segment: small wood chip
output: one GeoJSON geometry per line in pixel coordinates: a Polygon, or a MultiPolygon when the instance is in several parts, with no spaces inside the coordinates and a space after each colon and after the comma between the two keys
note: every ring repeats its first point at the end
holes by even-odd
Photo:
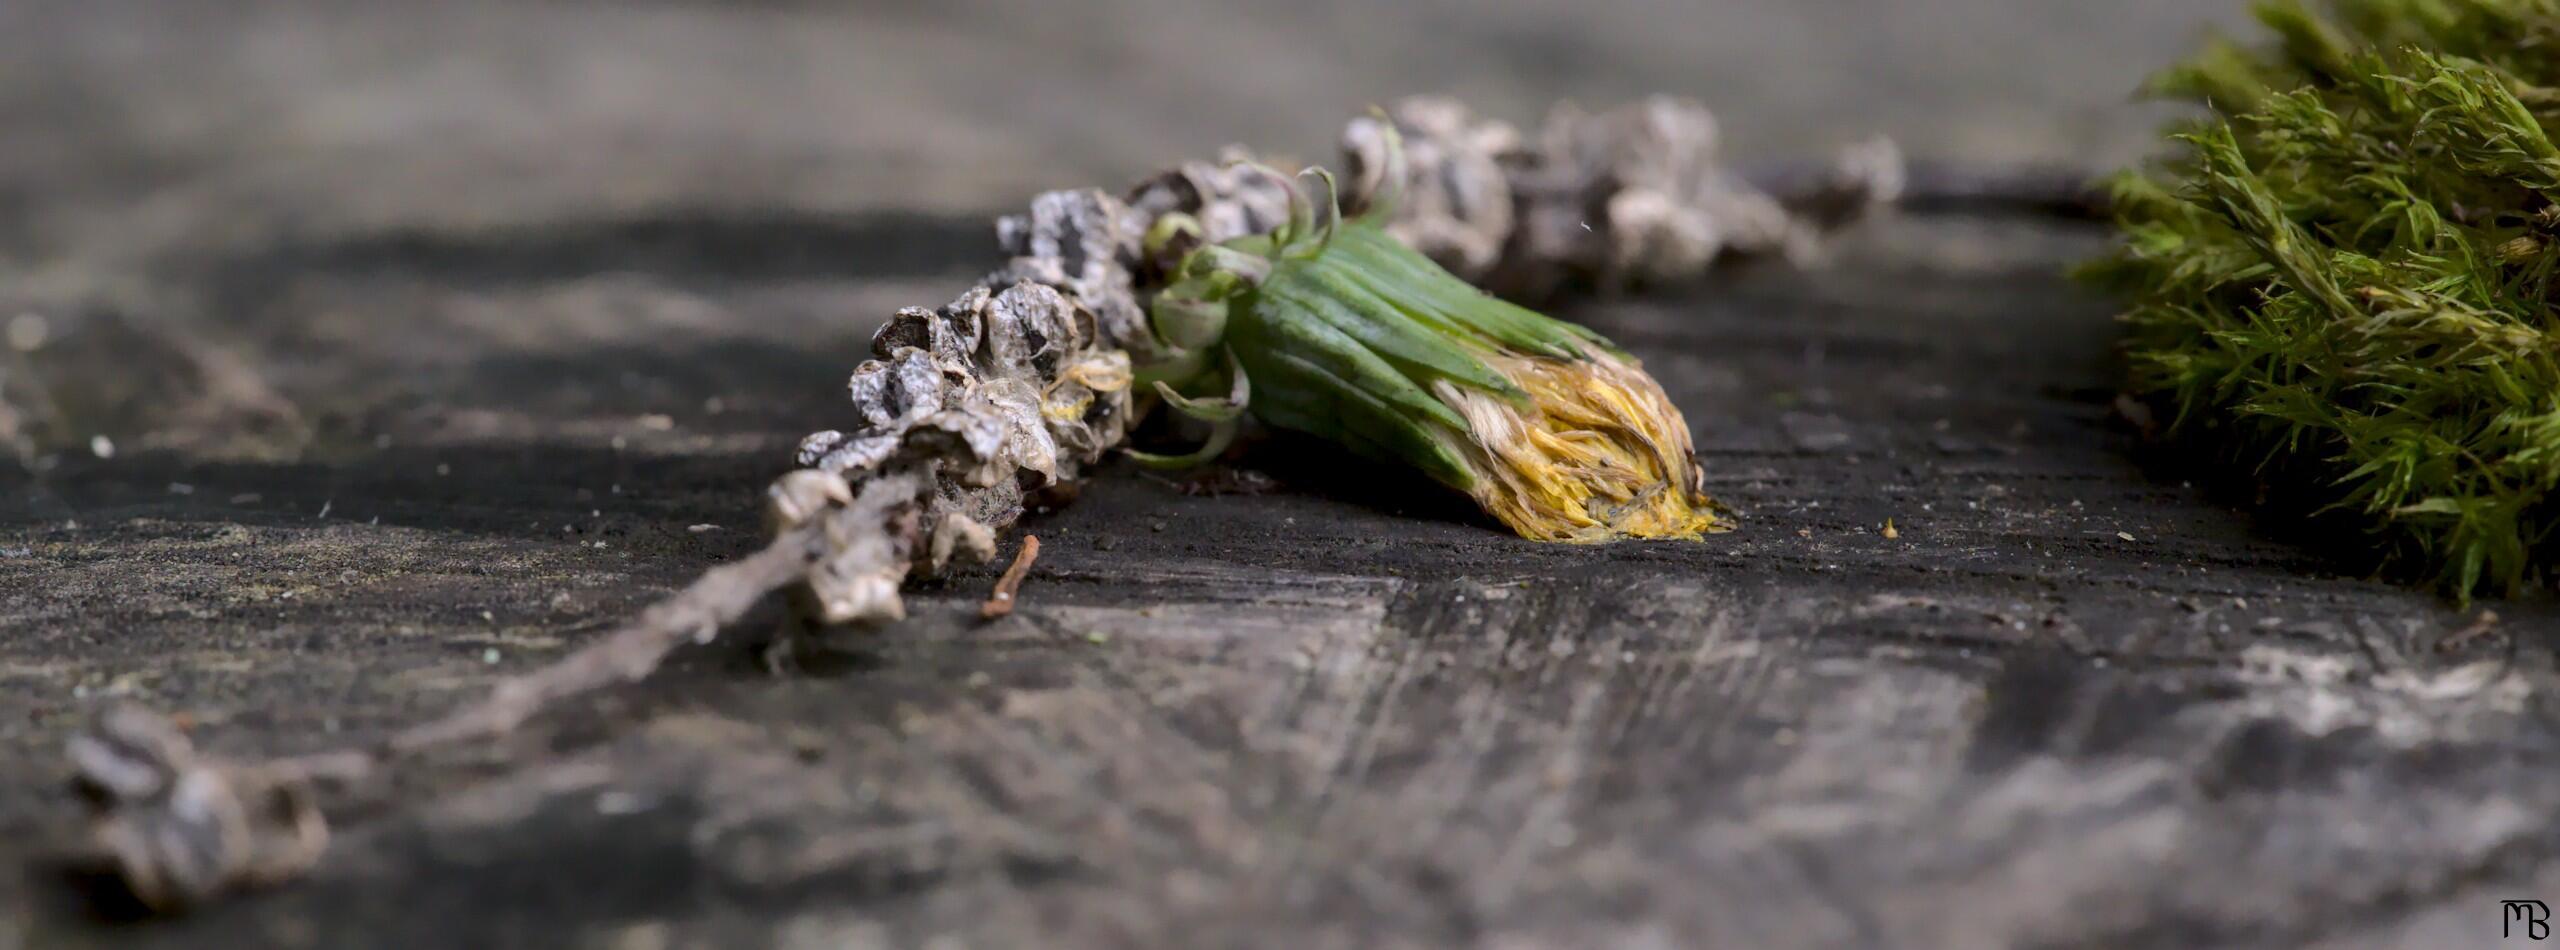
{"type": "Polygon", "coordinates": [[[1026,535],[1016,557],[999,579],[992,594],[980,607],[980,616],[984,619],[993,619],[1009,615],[1015,607],[1018,589],[1038,555],[1040,543],[1036,536],[1026,535]]]}

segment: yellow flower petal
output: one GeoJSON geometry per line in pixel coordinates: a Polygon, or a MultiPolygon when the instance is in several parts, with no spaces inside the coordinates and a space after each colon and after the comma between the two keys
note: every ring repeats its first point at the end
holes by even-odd
{"type": "Polygon", "coordinates": [[[1604,353],[1576,361],[1505,353],[1491,357],[1492,364],[1532,399],[1526,410],[1491,394],[1442,382],[1434,390],[1468,422],[1467,463],[1477,476],[1471,493],[1482,507],[1524,537],[1544,541],[1594,542],[1628,538],[1690,538],[1727,529],[1704,493],[1685,421],[1657,383],[1632,362],[1604,353]]]}

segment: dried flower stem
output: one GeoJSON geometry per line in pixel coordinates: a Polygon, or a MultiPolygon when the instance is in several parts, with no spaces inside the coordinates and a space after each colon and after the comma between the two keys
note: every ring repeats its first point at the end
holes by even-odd
{"type": "Polygon", "coordinates": [[[648,607],[637,617],[597,641],[553,663],[499,683],[482,702],[394,735],[381,752],[394,756],[442,745],[505,734],[544,708],[568,697],[647,676],[670,654],[687,643],[706,643],[770,594],[802,580],[822,547],[822,529],[813,523],[786,531],[757,553],[709,569],[677,593],[648,607]]]}
{"type": "MultiPolygon", "coordinates": [[[[327,831],[310,786],[365,778],[432,749],[502,736],[549,707],[589,691],[646,677],[682,644],[709,642],[774,590],[792,591],[796,625],[876,624],[905,616],[899,590],[910,577],[993,557],[995,534],[1020,516],[1024,490],[1071,479],[1118,447],[1135,421],[1132,370],[1165,352],[1148,327],[1141,296],[1167,264],[1145,254],[1143,237],[1164,213],[1186,214],[1212,243],[1269,231],[1288,220],[1287,190],[1235,164],[1189,163],[1140,185],[1125,201],[1095,190],[1049,192],[997,227],[1011,262],[940,309],[903,309],[882,328],[849,386],[859,425],[812,435],[767,498],[776,539],[761,551],[714,569],[597,642],[546,667],[502,681],[484,700],[370,747],[245,765],[203,758],[169,720],[134,707],[111,707],[70,748],[82,782],[98,805],[91,839],[135,897],[163,913],[306,872],[318,859],[327,831]]],[[[1696,104],[1662,98],[1598,116],[1560,108],[1533,146],[1506,125],[1479,120],[1448,101],[1413,99],[1349,127],[1344,155],[1363,199],[1383,185],[1377,121],[1395,121],[1417,159],[1400,188],[1410,197],[1389,224],[1396,236],[1477,282],[1528,295],[1568,285],[1614,286],[1692,277],[1724,253],[1802,253],[1817,239],[1898,193],[1901,166],[1889,143],[1867,143],[1783,200],[1759,190],[1718,163],[1711,117],[1696,104]]],[[[987,608],[1002,614],[1038,548],[1029,537],[987,608]]]]}

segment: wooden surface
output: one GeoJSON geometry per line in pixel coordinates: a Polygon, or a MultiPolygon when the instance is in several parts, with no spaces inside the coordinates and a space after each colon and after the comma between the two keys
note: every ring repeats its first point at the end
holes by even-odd
{"type": "MultiPolygon", "coordinates": [[[[840,639],[798,679],[770,679],[744,639],[687,654],[666,674],[334,802],[341,838],[313,880],[171,923],[98,924],[40,875],[0,880],[0,946],[351,946],[2412,946],[2495,946],[2501,898],[2558,897],[2552,608],[2501,602],[2489,634],[2438,649],[2474,618],[2266,530],[2138,441],[2113,409],[2107,309],[2055,276],[2100,236],[2053,221],[1932,217],[1873,228],[1822,273],[1744,270],[1683,294],[1571,310],[1638,352],[1689,414],[1717,493],[1741,511],[1742,530],[1701,543],[1553,548],[1506,538],[1443,497],[1277,440],[1208,484],[1113,470],[1029,527],[1045,544],[1012,617],[976,621],[993,568],[917,593],[911,623],[840,639]]],[[[941,298],[988,261],[982,214],[1042,187],[1119,180],[1230,138],[1317,151],[1360,99],[1444,87],[1524,118],[1543,99],[1676,88],[1724,106],[1740,142],[1808,149],[1881,127],[1946,158],[2107,161],[2139,149],[2150,117],[2117,100],[2220,4],[1745,3],[1696,12],[1622,1],[1571,16],[1503,3],[1458,30],[1409,12],[1121,1],[1079,14],[898,4],[863,18],[795,4],[440,6],[393,15],[350,6],[29,2],[0,10],[0,313],[42,317],[43,346],[0,352],[0,387],[34,462],[0,472],[0,859],[17,868],[77,827],[57,748],[89,698],[127,697],[186,714],[215,749],[273,754],[377,736],[567,650],[710,564],[755,546],[754,498],[802,431],[834,424],[834,395],[881,314],[941,298]]]]}

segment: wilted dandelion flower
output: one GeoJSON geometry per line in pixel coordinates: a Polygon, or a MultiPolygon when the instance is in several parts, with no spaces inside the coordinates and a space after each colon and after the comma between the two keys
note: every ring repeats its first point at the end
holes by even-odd
{"type": "MultiPolygon", "coordinates": [[[[1724,528],[1702,485],[1685,422],[1657,383],[1600,335],[1510,304],[1465,283],[1387,235],[1371,220],[1341,220],[1329,175],[1320,171],[1299,177],[1326,186],[1322,201],[1309,201],[1293,182],[1293,221],[1272,234],[1189,249],[1155,307],[1156,329],[1177,357],[1142,372],[1178,410],[1218,424],[1208,444],[1188,457],[1144,457],[1159,464],[1189,464],[1223,452],[1240,414],[1247,410],[1265,423],[1326,438],[1375,461],[1414,467],[1459,490],[1525,538],[1582,542],[1627,538],[1691,538],[1724,528]],[[1179,388],[1216,385],[1223,376],[1225,399],[1184,397],[1179,388]]],[[[1178,249],[1195,232],[1170,215],[1150,243],[1178,249]]]]}

